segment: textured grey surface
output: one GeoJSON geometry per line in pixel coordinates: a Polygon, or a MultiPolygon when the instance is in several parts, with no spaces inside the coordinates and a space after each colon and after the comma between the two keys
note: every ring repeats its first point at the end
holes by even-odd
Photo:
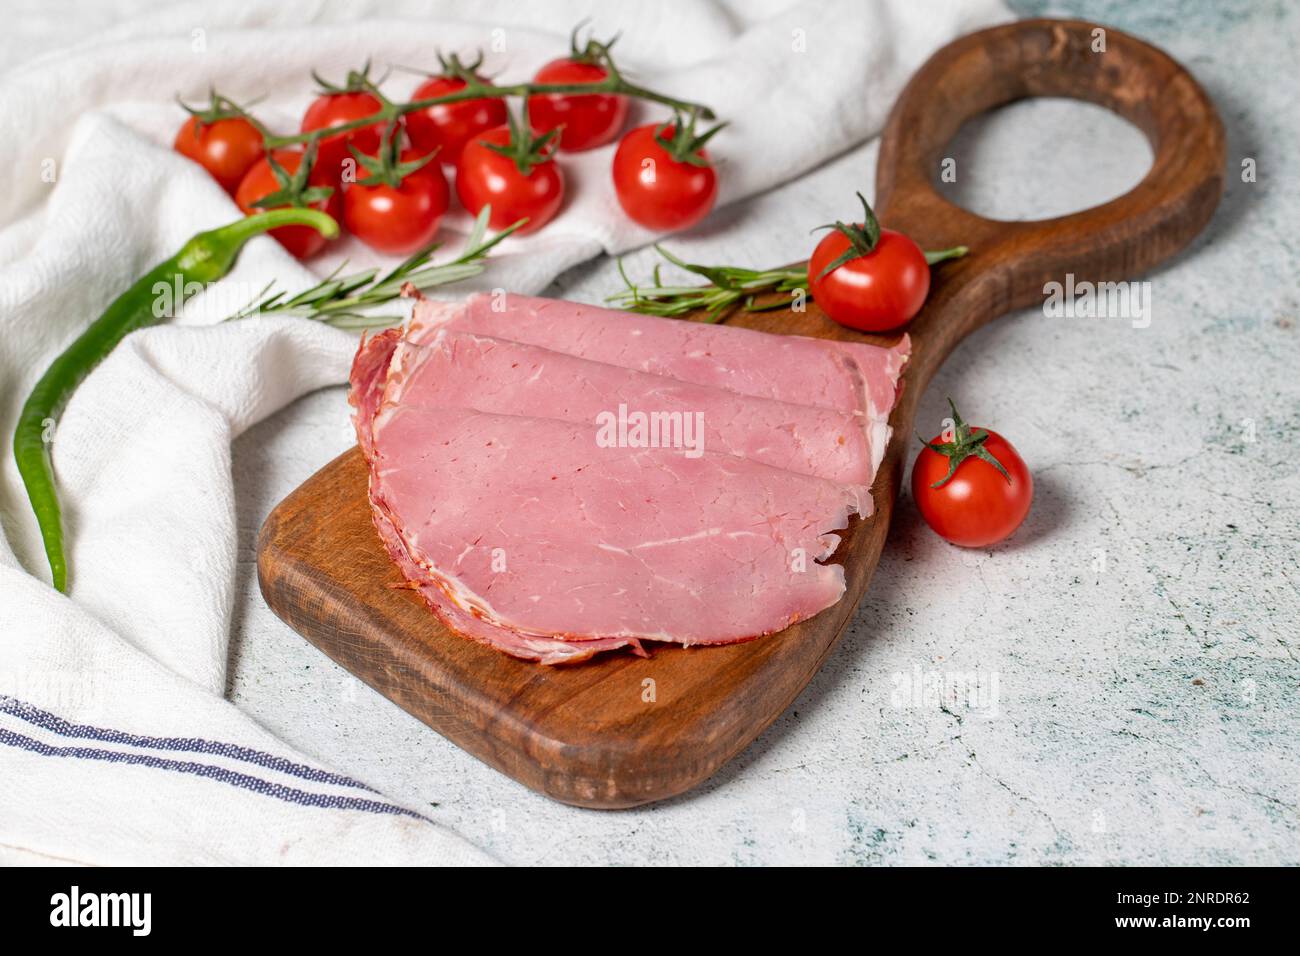
{"type": "MultiPolygon", "coordinates": [[[[1151,276],[1152,324],[1142,330],[1121,319],[1049,319],[1036,309],[1002,318],[959,347],[922,401],[919,424],[936,431],[949,394],[972,420],[993,425],[1016,444],[1037,475],[1035,510],[1013,541],[987,552],[953,549],[931,534],[904,497],[873,583],[841,645],[803,695],[750,749],[693,794],[633,812],[587,812],[549,802],[477,762],[335,666],[270,614],[257,592],[252,555],[257,526],[278,500],[351,441],[342,389],[312,395],[243,436],[234,448],[244,585],[237,614],[230,696],[287,741],[422,809],[512,863],[1300,863],[1297,645],[1300,641],[1300,481],[1294,461],[1300,432],[1297,313],[1300,124],[1294,107],[1300,16],[1293,4],[1171,4],[1077,3],[1070,11],[1134,31],[1162,45],[1192,68],[1219,103],[1229,133],[1229,190],[1216,220],[1190,251],[1151,276]],[[1244,184],[1235,175],[1243,156],[1258,160],[1258,183],[1244,184]]],[[[1140,134],[1096,108],[1043,101],[1002,111],[954,143],[958,198],[980,211],[1011,217],[1062,213],[1120,194],[1142,176],[1150,154],[1140,134]]],[[[875,150],[869,146],[790,186],[714,216],[705,229],[669,244],[699,261],[774,265],[806,256],[809,226],[854,213],[853,190],[871,188],[875,150]]],[[[595,302],[619,285],[607,260],[566,274],[552,293],[595,302]]],[[[654,257],[645,251],[627,258],[629,274],[645,275],[654,257]]]]}

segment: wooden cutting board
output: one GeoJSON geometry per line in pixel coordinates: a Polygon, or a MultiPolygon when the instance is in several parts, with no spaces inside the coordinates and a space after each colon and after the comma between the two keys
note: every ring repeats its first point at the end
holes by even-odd
{"type": "MultiPolygon", "coordinates": [[[[1129,280],[1184,248],[1208,221],[1221,196],[1225,161],[1223,132],[1213,104],[1192,77],[1164,53],[1116,30],[1107,30],[1099,53],[1094,23],[1032,19],[966,36],[937,52],[906,86],[886,126],[878,164],[876,206],[882,222],[933,250],[966,243],[971,255],[936,269],[928,303],[909,329],[915,347],[892,418],[893,437],[873,490],[876,514],[851,525],[835,557],[846,569],[847,593],[837,605],[776,635],[736,646],[685,648],[654,645],[650,660],[615,653],[578,666],[553,668],[522,662],[446,631],[412,592],[392,587],[402,582],[372,527],[366,495],[367,468],[356,448],[326,466],[274,509],[260,532],[258,564],[262,593],[276,613],[337,662],[465,750],[528,786],[560,801],[592,808],[624,808],[680,794],[705,779],[744,748],[790,705],[832,651],[866,589],[884,544],[906,457],[914,447],[913,420],[919,397],[941,362],[965,335],[1000,314],[1043,301],[1047,281],[1129,280]],[[1123,197],[1074,215],[1038,222],[997,222],[950,205],[932,186],[947,145],[963,122],[987,110],[1034,95],[1081,98],[1112,109],[1141,128],[1152,142],[1155,163],[1143,181],[1123,197]]],[[[806,311],[732,315],[729,323],[771,332],[880,342],[834,325],[813,305],[806,311]]]]}

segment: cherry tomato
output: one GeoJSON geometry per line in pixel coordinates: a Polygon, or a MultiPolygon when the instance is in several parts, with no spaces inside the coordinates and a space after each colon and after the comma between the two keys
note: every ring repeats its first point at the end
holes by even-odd
{"type": "Polygon", "coordinates": [[[878,242],[870,252],[852,259],[823,276],[825,268],[851,248],[852,241],[839,230],[832,230],[818,243],[809,262],[808,273],[809,288],[816,302],[829,317],[843,325],[863,331],[880,332],[896,329],[911,320],[924,304],[930,286],[930,270],[923,252],[909,237],[889,229],[881,229],[878,242]]]}
{"type": "MultiPolygon", "coordinates": [[[[559,148],[570,151],[587,150],[612,142],[626,122],[629,106],[626,96],[611,94],[545,94],[529,97],[527,102],[530,122],[534,131],[541,134],[562,126],[559,141],[559,148]]],[[[603,66],[570,58],[561,58],[546,64],[534,77],[536,83],[556,84],[595,83],[607,79],[608,73],[603,66]]]]}
{"type": "Polygon", "coordinates": [[[178,152],[203,166],[225,190],[233,195],[246,172],[264,153],[262,136],[248,120],[241,117],[227,118],[203,125],[197,117],[191,116],[182,126],[175,139],[174,147],[178,152]]]}
{"type": "Polygon", "coordinates": [[[471,140],[464,148],[456,175],[456,192],[463,206],[474,216],[490,202],[492,209],[489,222],[492,229],[501,229],[526,216],[530,220],[516,234],[531,233],[545,225],[560,209],[565,193],[564,176],[552,157],[536,163],[527,175],[521,173],[513,159],[487,148],[487,144],[508,145],[511,140],[509,128],[499,127],[471,140]]]}
{"type": "MultiPolygon", "coordinates": [[[[281,191],[281,187],[267,159],[263,157],[250,168],[236,191],[235,200],[244,213],[250,215],[261,210],[252,204],[265,196],[281,191]]],[[[272,229],[269,234],[278,240],[291,254],[300,259],[306,259],[321,251],[329,242],[312,227],[294,225],[272,229]]],[[[329,173],[314,165],[308,176],[308,186],[331,186],[335,189],[328,199],[312,203],[311,207],[327,212],[337,220],[341,214],[341,200],[338,186],[329,173]]],[[[271,154],[290,176],[297,171],[302,161],[303,152],[291,149],[277,149],[271,154]]]]}
{"type": "MultiPolygon", "coordinates": [[[[344,195],[344,219],[348,229],[369,246],[381,252],[396,255],[407,255],[428,244],[437,232],[439,223],[449,204],[449,188],[437,162],[430,162],[415,171],[408,173],[397,188],[383,183],[369,184],[358,182],[349,186],[344,195]]],[[[401,162],[418,160],[422,154],[409,148],[401,153],[401,162]]]]}
{"type": "MultiPolygon", "coordinates": [[[[476,135],[505,124],[507,120],[506,107],[503,99],[482,98],[428,107],[423,110],[405,114],[404,119],[412,146],[424,155],[440,147],[438,161],[455,167],[467,142],[476,135]]],[[[455,93],[467,86],[464,79],[444,75],[432,77],[418,87],[411,96],[411,100],[430,99],[455,93]]]]}
{"type": "MultiPolygon", "coordinates": [[[[636,127],[623,138],[614,157],[612,171],[617,198],[624,212],[634,221],[647,228],[661,231],[683,229],[700,221],[712,208],[717,196],[717,175],[711,165],[701,166],[675,159],[656,139],[661,123],[636,127]]],[[[666,141],[671,142],[676,129],[670,124],[658,134],[666,141]]],[[[701,149],[695,154],[707,164],[707,151],[701,149]]]]}
{"type": "MultiPolygon", "coordinates": [[[[302,132],[326,129],[370,116],[382,108],[380,100],[368,91],[326,93],[313,101],[304,115],[301,125],[302,132]]],[[[348,146],[353,145],[361,152],[371,154],[377,152],[385,123],[377,122],[347,132],[323,137],[318,142],[317,168],[333,177],[336,182],[341,180],[345,161],[352,158],[348,146]]]]}
{"type": "Polygon", "coordinates": [[[912,495],[924,519],[933,530],[951,543],[964,547],[986,547],[1010,537],[1022,523],[1029,512],[1033,497],[1033,480],[1027,466],[1011,444],[998,433],[988,430],[985,440],[973,442],[1006,470],[1006,477],[992,463],[973,453],[963,456],[962,441],[969,443],[980,433],[963,424],[954,411],[954,419],[958,424],[954,442],[945,444],[942,434],[929,444],[956,451],[960,461],[951,477],[945,482],[953,458],[928,446],[919,453],[912,471],[912,495]]]}

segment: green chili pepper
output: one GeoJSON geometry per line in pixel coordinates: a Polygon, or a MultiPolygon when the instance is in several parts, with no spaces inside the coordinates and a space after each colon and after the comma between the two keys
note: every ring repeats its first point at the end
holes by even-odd
{"type": "Polygon", "coordinates": [[[173,310],[161,307],[169,295],[173,309],[208,283],[223,277],[232,267],[243,245],[250,239],[273,228],[289,225],[308,225],[331,239],[338,234],[338,225],[328,214],[312,209],[290,207],[261,212],[192,237],[176,255],[154,267],[111,304],[51,365],[39,380],[22,408],[13,440],[15,459],[41,532],[55,588],[66,592],[67,576],[60,512],[49,448],[52,429],[71,395],[84,379],[130,332],[159,323],[173,310]]]}

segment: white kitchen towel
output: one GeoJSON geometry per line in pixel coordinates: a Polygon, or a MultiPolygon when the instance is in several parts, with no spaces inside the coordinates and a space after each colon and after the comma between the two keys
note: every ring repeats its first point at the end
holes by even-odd
{"type": "MultiPolygon", "coordinates": [[[[52,438],[70,560],[70,597],[54,593],[23,490],[5,441],[0,503],[0,849],[46,859],[101,863],[486,862],[483,855],[413,811],[290,750],[222,699],[237,557],[229,445],[234,436],[308,391],[344,381],[356,337],[304,320],[245,320],[213,325],[270,280],[294,290],[346,259],[356,268],[382,260],[348,240],[305,269],[265,237],[249,244],[233,274],[195,299],[175,323],[134,334],[80,387],[52,438]]],[[[614,51],[642,84],[711,104],[732,125],[715,140],[725,204],[786,181],[875,134],[907,77],[939,44],[1007,16],[996,0],[846,0],[802,3],[681,0],[672,3],[316,2],[59,5],[7,3],[0,90],[0,166],[10,173],[0,197],[0,434],[10,436],[23,398],[52,357],[139,275],[194,233],[237,217],[231,200],[200,170],[168,148],[183,115],[171,97],[201,100],[210,83],[239,100],[265,96],[256,109],[273,127],[291,131],[312,93],[309,70],[336,78],[370,58],[379,67],[436,67],[435,50],[485,51],[488,73],[520,79],[566,49],[568,28],[588,16],[598,37],[622,32],[614,51]],[[73,16],[79,42],[66,45],[73,16]]],[[[560,217],[536,235],[504,243],[485,276],[453,291],[499,287],[534,293],[576,262],[636,247],[653,238],[620,216],[608,182],[609,148],[562,158],[572,195],[560,217]]],[[[418,77],[394,69],[385,89],[404,96],[418,77]]],[[[641,107],[643,122],[663,114],[641,107]]]]}

